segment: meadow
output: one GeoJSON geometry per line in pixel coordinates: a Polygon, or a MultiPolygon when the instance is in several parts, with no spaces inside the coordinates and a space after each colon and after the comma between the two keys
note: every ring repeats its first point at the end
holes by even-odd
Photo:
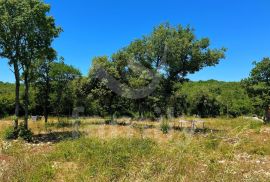
{"type": "MultiPolygon", "coordinates": [[[[0,181],[7,181],[182,181],[186,182],[195,181],[270,181],[270,126],[254,120],[242,117],[234,119],[226,118],[215,118],[205,119],[205,128],[199,125],[193,131],[188,123],[181,127],[178,118],[168,120],[169,129],[167,135],[162,132],[162,124],[157,121],[139,121],[128,118],[118,118],[115,123],[107,123],[106,119],[95,117],[97,118],[83,118],[75,122],[71,119],[63,118],[58,122],[56,118],[51,118],[45,126],[43,121],[34,122],[30,121],[29,125],[35,135],[32,142],[28,143],[20,139],[12,141],[0,140],[0,181]]],[[[7,127],[12,124],[11,119],[2,119],[0,125],[2,136],[7,127]]],[[[188,121],[193,118],[184,118],[188,121]]]]}

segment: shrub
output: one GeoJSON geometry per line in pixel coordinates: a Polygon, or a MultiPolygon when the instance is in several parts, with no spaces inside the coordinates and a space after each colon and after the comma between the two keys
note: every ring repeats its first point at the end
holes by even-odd
{"type": "Polygon", "coordinates": [[[14,127],[9,127],[4,131],[3,135],[4,139],[9,140],[17,139],[18,137],[18,130],[14,130],[14,127]]]}
{"type": "Polygon", "coordinates": [[[164,133],[162,134],[167,134],[168,133],[170,128],[169,124],[167,120],[163,120],[161,123],[160,127],[162,132],[164,133]]]}
{"type": "Polygon", "coordinates": [[[25,128],[23,124],[21,123],[16,131],[14,128],[15,127],[10,127],[5,130],[3,134],[4,139],[9,140],[13,140],[18,138],[19,137],[26,141],[30,142],[31,140],[32,142],[33,132],[32,134],[31,130],[25,128]]]}
{"type": "Polygon", "coordinates": [[[22,124],[20,124],[19,127],[18,137],[19,137],[26,141],[31,142],[33,137],[33,134],[31,130],[30,129],[26,129],[24,125],[22,124]]]}

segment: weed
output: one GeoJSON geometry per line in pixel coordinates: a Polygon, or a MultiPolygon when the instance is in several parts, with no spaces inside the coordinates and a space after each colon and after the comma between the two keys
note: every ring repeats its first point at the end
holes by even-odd
{"type": "Polygon", "coordinates": [[[160,126],[160,128],[163,133],[164,134],[168,134],[170,127],[169,122],[166,120],[162,120],[160,126]]]}

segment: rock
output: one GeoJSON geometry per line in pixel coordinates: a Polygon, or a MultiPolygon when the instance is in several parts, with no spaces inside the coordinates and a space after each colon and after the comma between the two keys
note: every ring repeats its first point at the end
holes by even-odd
{"type": "Polygon", "coordinates": [[[227,161],[224,160],[222,160],[217,162],[220,164],[223,164],[227,161]]]}

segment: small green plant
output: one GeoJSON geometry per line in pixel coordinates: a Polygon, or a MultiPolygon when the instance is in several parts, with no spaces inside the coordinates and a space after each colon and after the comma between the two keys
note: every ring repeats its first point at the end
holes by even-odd
{"type": "Polygon", "coordinates": [[[10,127],[5,130],[3,134],[4,139],[9,140],[13,140],[19,138],[21,138],[26,141],[30,142],[32,141],[33,133],[32,134],[31,130],[25,128],[23,124],[21,123],[18,128],[18,129],[15,130],[14,127],[10,127]]]}
{"type": "Polygon", "coordinates": [[[164,134],[168,134],[170,128],[169,123],[167,120],[162,120],[160,127],[160,128],[163,133],[164,134]]]}
{"type": "Polygon", "coordinates": [[[4,131],[3,135],[4,139],[9,140],[17,139],[18,137],[18,133],[19,131],[14,129],[14,127],[9,127],[4,131]]]}

